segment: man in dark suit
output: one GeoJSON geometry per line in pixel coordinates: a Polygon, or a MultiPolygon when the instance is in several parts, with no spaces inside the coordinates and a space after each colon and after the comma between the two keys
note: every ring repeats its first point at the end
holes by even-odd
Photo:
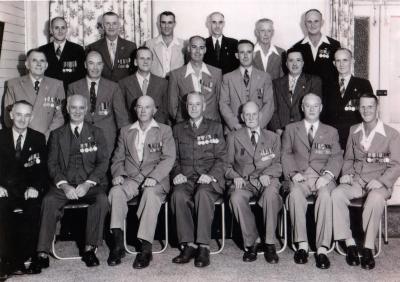
{"type": "Polygon", "coordinates": [[[321,79],[317,76],[304,73],[303,70],[304,63],[301,51],[294,48],[292,48],[287,51],[286,59],[286,63],[289,73],[283,77],[273,80],[274,98],[274,113],[270,122],[269,127],[272,130],[281,135],[286,125],[290,123],[300,121],[303,117],[301,109],[301,104],[303,96],[309,93],[313,93],[322,97],[322,86],[321,79]]]}
{"type": "Polygon", "coordinates": [[[207,21],[207,26],[209,30],[211,36],[206,39],[206,48],[207,50],[204,56],[204,61],[205,63],[221,69],[223,75],[234,70],[239,66],[239,62],[235,55],[237,49],[237,45],[238,41],[235,39],[227,37],[223,35],[223,29],[225,25],[224,15],[220,12],[213,12],[208,16],[207,21]]]}
{"type": "Polygon", "coordinates": [[[294,243],[299,244],[293,258],[296,264],[305,264],[308,260],[308,242],[306,220],[307,204],[307,197],[312,195],[316,197],[314,212],[316,225],[316,267],[327,270],[330,266],[330,262],[327,256],[327,251],[332,243],[332,207],[331,192],[336,186],[335,180],[338,176],[343,162],[342,151],[340,147],[338,134],[336,129],[320,122],[319,118],[322,108],[321,98],[312,92],[304,96],[302,103],[302,108],[305,118],[301,121],[288,124],[283,134],[281,160],[285,180],[289,181],[290,191],[288,202],[294,235],[294,243]]]}
{"type": "Polygon", "coordinates": [[[336,51],[334,64],[339,74],[338,78],[332,82],[326,93],[325,98],[326,103],[323,112],[323,120],[328,124],[338,129],[340,143],[343,150],[346,148],[347,139],[349,134],[349,130],[352,125],[362,122],[361,116],[358,110],[359,98],[360,95],[366,93],[373,93],[371,85],[369,81],[365,79],[353,76],[351,72],[351,67],[353,60],[352,53],[349,49],[341,48],[336,51]]]}
{"type": "Polygon", "coordinates": [[[236,55],[240,62],[240,67],[224,76],[219,103],[220,111],[226,125],[225,131],[233,131],[242,128],[244,125],[241,119],[241,109],[242,105],[249,101],[254,101],[258,106],[261,112],[260,123],[261,128],[265,128],[271,119],[274,109],[274,104],[272,82],[269,74],[257,69],[252,65],[254,45],[250,40],[242,40],[238,43],[236,55]]]}
{"type": "Polygon", "coordinates": [[[87,55],[85,62],[85,67],[87,70],[87,76],[84,78],[69,85],[67,96],[79,94],[85,97],[90,103],[90,108],[85,117],[85,121],[102,129],[107,142],[108,153],[111,155],[114,149],[118,130],[129,123],[127,108],[120,89],[117,83],[101,77],[102,72],[104,65],[101,54],[96,51],[90,51],[87,55]]]}
{"type": "Polygon", "coordinates": [[[280,185],[279,178],[282,173],[282,169],[280,161],[280,136],[259,126],[259,110],[258,105],[254,102],[250,101],[243,105],[242,117],[246,126],[228,135],[228,169],[226,170],[225,177],[230,180],[231,185],[230,198],[230,205],[237,221],[241,228],[245,251],[242,261],[249,262],[256,260],[257,256],[257,246],[260,240],[254,215],[249,204],[250,199],[256,199],[259,205],[263,210],[263,221],[265,224],[265,240],[266,246],[264,254],[266,261],[273,264],[279,261],[275,246],[276,236],[275,236],[278,214],[283,205],[282,200],[279,194],[280,185]]]}
{"type": "Polygon", "coordinates": [[[109,160],[109,155],[106,142],[102,130],[84,121],[85,116],[88,109],[87,99],[80,95],[72,95],[67,98],[67,108],[70,118],[69,123],[52,132],[49,143],[48,162],[49,175],[51,180],[51,186],[49,191],[43,199],[41,211],[41,221],[39,237],[37,248],[37,254],[33,259],[27,273],[32,274],[40,273],[42,269],[49,267],[49,254],[56,230],[56,225],[63,212],[63,208],[68,202],[79,200],[90,205],[87,209],[86,242],[82,259],[88,267],[99,266],[99,261],[95,254],[96,247],[102,244],[103,236],[104,219],[109,209],[106,193],[107,186],[106,177],[109,160]]]}
{"type": "Polygon", "coordinates": [[[130,122],[132,123],[138,120],[138,118],[134,109],[138,98],[145,95],[152,97],[156,105],[156,112],[154,117],[157,122],[168,124],[168,109],[167,105],[168,101],[167,95],[168,87],[168,81],[165,79],[152,74],[151,70],[153,58],[153,54],[148,47],[139,47],[136,53],[135,64],[138,68],[135,74],[129,76],[119,81],[119,84],[122,91],[123,97],[129,111],[130,122]]]}
{"type": "Polygon", "coordinates": [[[221,124],[205,118],[203,114],[207,106],[203,95],[198,93],[189,93],[187,99],[187,109],[190,119],[174,126],[173,130],[177,151],[177,159],[171,175],[174,186],[171,198],[171,209],[175,215],[176,221],[178,240],[182,246],[181,253],[171,261],[178,264],[188,263],[191,259],[195,257],[194,266],[199,267],[207,267],[210,263],[210,251],[209,246],[211,238],[211,227],[213,219],[215,206],[214,202],[223,195],[225,189],[224,174],[226,166],[226,148],[221,124]]]}
{"type": "Polygon", "coordinates": [[[6,279],[9,274],[24,274],[26,270],[24,264],[26,260],[34,255],[37,242],[41,199],[46,183],[46,141],[44,135],[28,127],[32,114],[33,106],[25,101],[16,101],[10,113],[13,124],[11,129],[7,128],[0,130],[0,252],[0,278],[6,279]]]}
{"type": "Polygon", "coordinates": [[[135,43],[124,39],[119,36],[120,24],[120,19],[118,15],[113,12],[108,12],[103,15],[102,20],[103,28],[105,33],[105,37],[91,44],[87,48],[87,52],[93,50],[97,51],[102,55],[105,65],[103,69],[102,76],[110,80],[117,82],[121,79],[133,73],[134,67],[133,63],[134,61],[134,54],[136,49],[136,45],[135,43]]]}
{"type": "Polygon", "coordinates": [[[257,38],[257,43],[255,44],[253,56],[253,65],[260,70],[267,72],[271,77],[272,80],[276,79],[283,76],[284,72],[283,71],[282,61],[284,54],[284,50],[281,48],[272,44],[272,38],[274,34],[274,30],[273,21],[266,18],[264,18],[257,21],[255,25],[255,34],[257,38]]]}
{"type": "Polygon", "coordinates": [[[189,41],[188,51],[190,55],[190,59],[189,63],[176,70],[171,72],[169,82],[168,94],[169,104],[168,102],[170,116],[173,122],[177,123],[186,120],[188,116],[186,109],[186,97],[188,93],[195,92],[203,93],[207,107],[204,113],[204,117],[216,121],[220,121],[220,116],[218,108],[218,104],[222,79],[221,70],[207,64],[203,62],[204,55],[206,51],[205,39],[200,36],[192,36],[189,41]]]}
{"type": "Polygon", "coordinates": [[[67,32],[68,32],[67,23],[63,17],[57,17],[52,19],[50,28],[54,41],[42,46],[37,49],[43,51],[47,58],[48,66],[44,74],[47,76],[63,81],[65,92],[69,84],[84,77],[85,73],[84,65],[85,53],[83,47],[70,41],[66,40],[67,32]]]}
{"type": "MultiPolygon", "coordinates": [[[[307,36],[303,39],[295,44],[293,47],[298,48],[302,51],[304,62],[304,72],[307,73],[320,76],[322,80],[323,96],[325,96],[325,93],[330,83],[336,80],[337,76],[337,71],[333,64],[334,59],[334,55],[337,49],[340,48],[340,43],[332,38],[328,37],[320,32],[324,23],[321,12],[316,9],[310,9],[305,14],[305,25],[307,32],[307,36]]],[[[323,99],[323,104],[326,105],[326,103],[323,99]]]]}

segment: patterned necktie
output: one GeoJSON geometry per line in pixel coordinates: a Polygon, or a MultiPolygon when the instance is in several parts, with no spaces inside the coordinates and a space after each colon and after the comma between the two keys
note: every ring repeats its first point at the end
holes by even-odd
{"type": "Polygon", "coordinates": [[[34,84],[34,89],[36,92],[36,96],[38,94],[39,90],[39,83],[40,83],[37,79],[34,84]]]}
{"type": "Polygon", "coordinates": [[[59,45],[56,51],[56,55],[58,59],[59,60],[60,60],[61,54],[62,53],[60,47],[60,45],[59,45]]]}
{"type": "Polygon", "coordinates": [[[215,50],[217,61],[218,63],[220,60],[220,55],[221,47],[219,41],[220,40],[216,40],[215,46],[215,50]]]}
{"type": "Polygon", "coordinates": [[[340,90],[341,98],[343,98],[345,93],[346,88],[345,87],[345,83],[344,85],[345,79],[343,78],[340,79],[340,85],[339,83],[340,87],[340,90]]]}
{"type": "Polygon", "coordinates": [[[78,128],[78,126],[76,126],[74,130],[74,134],[76,138],[79,138],[80,134],[78,128]]]}
{"type": "Polygon", "coordinates": [[[196,122],[192,122],[192,126],[193,130],[197,130],[198,126],[197,128],[196,122]]]}
{"type": "Polygon", "coordinates": [[[292,103],[294,92],[296,80],[294,77],[289,76],[289,86],[290,102],[292,103]]]}
{"type": "Polygon", "coordinates": [[[308,132],[308,139],[310,146],[311,147],[313,143],[314,138],[313,135],[313,126],[312,124],[308,132]]]}
{"type": "Polygon", "coordinates": [[[90,93],[90,103],[91,107],[90,108],[90,112],[93,114],[95,112],[96,106],[96,93],[95,88],[96,82],[91,82],[90,93]]]}
{"type": "Polygon", "coordinates": [[[21,155],[22,145],[21,147],[22,138],[22,134],[20,134],[17,139],[16,146],[15,151],[16,149],[16,153],[15,155],[17,159],[19,159],[21,155]]]}
{"type": "Polygon", "coordinates": [[[112,66],[114,66],[115,54],[116,50],[115,46],[115,42],[111,41],[110,44],[111,49],[110,56],[112,66]]]}
{"type": "Polygon", "coordinates": [[[252,131],[251,134],[251,142],[254,147],[256,147],[257,143],[256,138],[255,134],[256,136],[256,131],[252,131]]]}
{"type": "Polygon", "coordinates": [[[142,91],[143,95],[146,95],[147,94],[148,84],[148,80],[145,78],[143,81],[142,87],[142,91]]]}
{"type": "Polygon", "coordinates": [[[249,74],[247,69],[245,69],[244,76],[243,78],[245,86],[248,87],[249,81],[250,79],[249,74]]]}

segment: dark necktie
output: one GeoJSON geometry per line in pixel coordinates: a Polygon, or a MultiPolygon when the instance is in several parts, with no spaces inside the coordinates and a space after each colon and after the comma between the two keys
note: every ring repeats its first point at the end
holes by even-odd
{"type": "Polygon", "coordinates": [[[59,45],[56,51],[56,55],[58,59],[59,60],[60,60],[61,54],[61,52],[60,45],[59,45]]]}
{"type": "Polygon", "coordinates": [[[80,132],[79,134],[78,126],[76,126],[74,130],[74,134],[76,138],[79,138],[80,132]]]}
{"type": "Polygon", "coordinates": [[[345,79],[343,78],[340,79],[340,85],[339,83],[340,87],[340,90],[341,98],[343,98],[345,93],[346,88],[345,87],[345,83],[344,85],[345,79]]]}
{"type": "Polygon", "coordinates": [[[34,84],[34,89],[36,92],[36,96],[38,94],[39,90],[39,83],[40,83],[37,79],[34,84]]]}
{"type": "Polygon", "coordinates": [[[245,69],[244,75],[243,80],[244,78],[244,83],[246,87],[248,86],[249,82],[250,79],[249,74],[247,69],[245,69]]]}
{"type": "Polygon", "coordinates": [[[22,146],[21,145],[22,139],[22,135],[20,134],[17,139],[16,146],[15,151],[16,149],[16,153],[15,155],[17,159],[19,159],[21,155],[22,146]]]}
{"type": "Polygon", "coordinates": [[[96,108],[96,93],[95,88],[96,82],[91,82],[90,93],[90,106],[91,104],[90,111],[92,113],[94,113],[96,108]]]}
{"type": "Polygon", "coordinates": [[[256,131],[252,131],[251,134],[251,142],[254,147],[256,147],[257,143],[256,138],[256,136],[255,136],[257,132],[256,131]]]}
{"type": "Polygon", "coordinates": [[[217,61],[218,63],[220,60],[220,53],[221,47],[219,41],[220,40],[216,40],[215,46],[215,50],[217,61]]]}
{"type": "Polygon", "coordinates": [[[193,130],[197,130],[198,127],[197,126],[195,122],[192,122],[192,126],[193,130]]]}
{"type": "Polygon", "coordinates": [[[310,146],[312,146],[314,138],[313,135],[313,126],[312,124],[308,132],[308,139],[310,146]]]}

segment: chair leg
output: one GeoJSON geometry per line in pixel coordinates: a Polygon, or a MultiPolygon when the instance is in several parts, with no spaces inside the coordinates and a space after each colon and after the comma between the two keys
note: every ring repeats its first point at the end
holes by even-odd
{"type": "Polygon", "coordinates": [[[334,244],[336,250],[340,255],[345,256],[346,256],[346,254],[341,248],[339,244],[339,241],[335,241],[334,244]]]}
{"type": "Polygon", "coordinates": [[[282,223],[282,219],[281,222],[280,231],[283,231],[283,235],[282,233],[280,234],[283,239],[283,243],[284,242],[281,248],[277,252],[277,254],[281,253],[286,249],[288,241],[287,228],[287,212],[285,204],[282,209],[283,217],[283,225],[282,223]]]}
{"type": "Polygon", "coordinates": [[[387,204],[385,204],[384,213],[384,234],[385,232],[384,237],[384,244],[388,244],[388,209],[387,204]]]}
{"type": "Polygon", "coordinates": [[[224,249],[225,243],[225,205],[223,201],[220,205],[221,209],[221,226],[222,232],[221,237],[222,235],[221,241],[222,241],[221,245],[218,250],[209,253],[213,255],[215,254],[219,254],[224,249]]]}
{"type": "Polygon", "coordinates": [[[81,259],[81,256],[64,257],[61,256],[57,254],[55,246],[56,240],[56,235],[55,235],[53,240],[52,243],[52,253],[55,258],[59,260],[72,260],[81,259]]]}

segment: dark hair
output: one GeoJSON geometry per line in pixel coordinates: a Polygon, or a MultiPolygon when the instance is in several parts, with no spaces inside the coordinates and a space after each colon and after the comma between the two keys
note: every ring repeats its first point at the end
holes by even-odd
{"type": "Polygon", "coordinates": [[[26,57],[26,59],[28,59],[30,55],[34,52],[40,53],[43,54],[46,59],[47,62],[47,57],[45,53],[41,50],[37,48],[32,48],[34,49],[31,49],[27,52],[26,57]]]}
{"type": "Polygon", "coordinates": [[[161,17],[164,16],[173,16],[174,20],[175,23],[175,14],[173,12],[169,11],[164,11],[160,14],[159,19],[160,23],[161,21],[161,17]]]}
{"type": "Polygon", "coordinates": [[[87,59],[89,55],[89,54],[94,53],[98,54],[101,58],[104,63],[104,59],[102,53],[98,52],[100,51],[94,50],[89,50],[86,54],[85,59],[85,63],[87,59]]]}
{"type": "Polygon", "coordinates": [[[360,99],[363,98],[370,98],[374,99],[377,105],[379,104],[378,97],[372,93],[370,92],[364,92],[366,93],[362,93],[359,97],[360,99]]]}
{"type": "Polygon", "coordinates": [[[63,20],[67,25],[67,23],[64,17],[59,16],[54,18],[53,18],[50,23],[50,26],[53,27],[54,22],[57,20],[63,20]]]}
{"type": "Polygon", "coordinates": [[[15,102],[14,103],[12,107],[14,108],[16,105],[26,105],[30,107],[32,108],[30,109],[33,109],[33,105],[27,101],[25,100],[19,100],[15,102]]]}
{"type": "Polygon", "coordinates": [[[153,58],[153,54],[150,48],[149,48],[145,46],[140,46],[142,47],[137,48],[135,52],[135,57],[137,60],[137,56],[140,50],[145,50],[150,51],[151,55],[152,59],[153,58]]]}
{"type": "Polygon", "coordinates": [[[292,47],[293,48],[289,48],[286,52],[286,62],[288,58],[290,53],[300,53],[302,57],[303,61],[304,59],[303,53],[302,50],[300,48],[292,47]]]}
{"type": "Polygon", "coordinates": [[[205,38],[199,35],[195,35],[193,36],[192,36],[189,38],[189,42],[191,45],[191,41],[196,38],[201,38],[199,39],[203,40],[204,44],[206,42],[205,38]]]}
{"type": "Polygon", "coordinates": [[[245,39],[241,39],[243,40],[239,40],[237,44],[237,50],[238,52],[239,45],[244,44],[250,44],[254,50],[254,43],[249,40],[245,39]]]}
{"type": "Polygon", "coordinates": [[[306,11],[304,15],[306,16],[304,17],[306,17],[308,13],[313,12],[317,12],[321,17],[321,19],[323,15],[322,14],[318,9],[312,8],[314,9],[310,9],[306,11]]]}

